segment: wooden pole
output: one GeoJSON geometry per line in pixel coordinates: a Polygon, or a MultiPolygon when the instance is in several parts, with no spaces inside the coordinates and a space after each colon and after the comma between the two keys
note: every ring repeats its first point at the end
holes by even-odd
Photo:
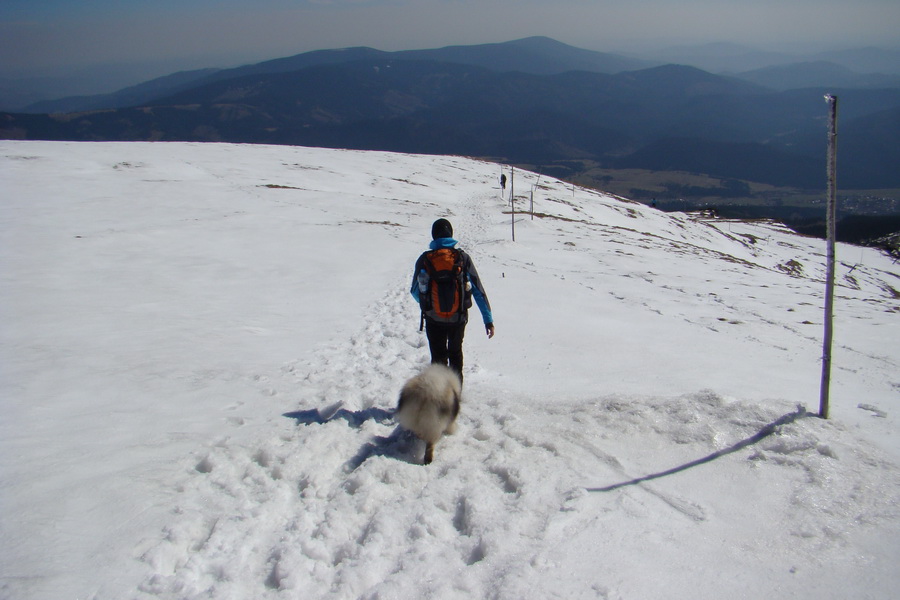
{"type": "Polygon", "coordinates": [[[515,207],[514,203],[515,199],[514,192],[514,168],[511,168],[510,187],[511,191],[510,194],[511,216],[511,221],[512,241],[515,242],[515,207]]]}
{"type": "Polygon", "coordinates": [[[534,218],[534,190],[539,186],[542,175],[542,168],[538,176],[536,183],[532,186],[531,193],[531,203],[530,207],[531,217],[532,221],[534,218]]]}
{"type": "Polygon", "coordinates": [[[827,158],[827,199],[826,218],[827,240],[827,259],[825,305],[822,368],[819,416],[825,419],[829,417],[829,400],[833,329],[833,311],[835,266],[836,202],[836,179],[837,97],[832,95],[826,95],[825,98],[829,105],[829,116],[827,158]]]}

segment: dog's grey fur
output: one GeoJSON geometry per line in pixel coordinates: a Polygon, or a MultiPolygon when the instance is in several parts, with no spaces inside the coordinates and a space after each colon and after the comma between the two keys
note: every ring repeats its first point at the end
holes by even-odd
{"type": "Polygon", "coordinates": [[[417,375],[408,380],[401,391],[395,416],[400,425],[426,442],[424,464],[429,464],[433,461],[434,446],[444,433],[454,433],[461,400],[461,382],[459,377],[454,371],[443,365],[432,364],[417,375]]]}

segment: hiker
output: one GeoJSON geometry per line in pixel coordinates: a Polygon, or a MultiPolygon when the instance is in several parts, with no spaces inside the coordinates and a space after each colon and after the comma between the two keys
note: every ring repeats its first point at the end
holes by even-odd
{"type": "Polygon", "coordinates": [[[462,382],[463,356],[463,338],[473,297],[481,313],[488,338],[492,338],[495,331],[490,304],[470,255],[456,247],[458,241],[453,238],[452,224],[442,217],[433,223],[431,249],[423,253],[416,262],[410,293],[419,303],[422,310],[422,324],[425,328],[431,355],[431,362],[448,366],[456,372],[462,382]]]}

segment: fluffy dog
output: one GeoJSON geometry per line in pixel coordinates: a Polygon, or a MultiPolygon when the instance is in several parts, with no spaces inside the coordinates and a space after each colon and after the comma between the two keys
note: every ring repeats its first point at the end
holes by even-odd
{"type": "Polygon", "coordinates": [[[461,382],[459,376],[446,366],[433,364],[406,382],[400,393],[398,405],[395,417],[401,426],[426,442],[426,448],[423,463],[427,465],[432,462],[435,445],[444,433],[454,434],[461,398],[461,382]]]}

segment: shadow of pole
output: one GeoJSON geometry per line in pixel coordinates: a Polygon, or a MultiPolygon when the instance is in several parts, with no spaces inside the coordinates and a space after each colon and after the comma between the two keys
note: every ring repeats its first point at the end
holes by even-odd
{"type": "Polygon", "coordinates": [[[807,412],[802,406],[798,406],[797,411],[789,413],[766,425],[757,433],[728,447],[701,458],[668,470],[652,474],[604,487],[587,488],[587,492],[608,492],[675,474],[712,461],[726,455],[730,454],[757,443],[775,433],[781,426],[792,423],[799,419],[816,415],[807,412]]]}

